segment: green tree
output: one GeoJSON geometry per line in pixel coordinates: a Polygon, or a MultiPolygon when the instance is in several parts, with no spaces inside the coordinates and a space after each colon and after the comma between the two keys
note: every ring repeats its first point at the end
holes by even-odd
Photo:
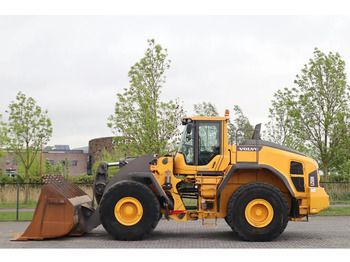
{"type": "MultiPolygon", "coordinates": [[[[92,172],[95,174],[97,171],[99,164],[103,161],[109,163],[114,162],[118,162],[122,159],[124,158],[124,154],[119,148],[119,146],[115,145],[113,149],[113,151],[109,152],[105,149],[103,149],[102,153],[98,160],[93,164],[92,168],[92,172]]],[[[111,178],[119,169],[119,167],[111,167],[108,169],[108,173],[111,178]]]]}
{"type": "Polygon", "coordinates": [[[285,100],[286,95],[279,89],[274,95],[274,100],[272,100],[272,106],[269,110],[269,117],[270,121],[265,125],[267,131],[264,132],[266,139],[272,142],[282,145],[288,146],[287,143],[288,138],[293,137],[290,135],[290,131],[286,123],[289,122],[288,113],[288,109],[286,103],[286,98],[285,100]]]}
{"type": "Polygon", "coordinates": [[[332,165],[330,167],[330,171],[334,176],[339,175],[346,176],[346,175],[350,176],[350,149],[349,151],[350,143],[350,129],[348,125],[347,126],[347,132],[343,136],[341,139],[342,141],[339,145],[332,161],[332,165]]]}
{"type": "MultiPolygon", "coordinates": [[[[3,149],[4,145],[5,147],[5,143],[6,137],[4,131],[4,123],[2,121],[2,116],[0,113],[0,158],[4,157],[6,154],[6,153],[3,149]]],[[[1,162],[1,158],[0,160],[1,162]]],[[[1,171],[1,167],[0,169],[1,171]]]]}
{"type": "Polygon", "coordinates": [[[121,146],[121,150],[127,151],[134,155],[153,154],[165,154],[174,150],[175,144],[179,134],[178,126],[181,125],[181,119],[183,115],[183,110],[179,103],[178,98],[174,101],[162,102],[160,100],[161,89],[165,83],[165,72],[170,66],[170,60],[167,60],[167,49],[164,49],[153,40],[148,40],[148,47],[143,58],[132,66],[128,74],[130,81],[130,88],[124,88],[124,93],[118,93],[115,108],[115,113],[108,118],[108,125],[113,131],[115,135],[125,137],[129,142],[121,146]]]}
{"type": "MultiPolygon", "coordinates": [[[[64,162],[59,162],[54,166],[50,163],[49,159],[45,158],[43,158],[42,165],[42,174],[58,174],[67,177],[69,176],[69,163],[67,158],[66,157],[64,162]]],[[[39,176],[40,172],[40,154],[37,154],[29,170],[29,175],[30,179],[32,179],[39,176]]],[[[17,169],[17,170],[20,174],[24,174],[25,172],[25,168],[23,164],[20,164],[17,169]]]]}
{"type": "MultiPolygon", "coordinates": [[[[8,138],[6,141],[7,148],[12,150],[20,160],[22,165],[24,166],[25,178],[25,182],[29,183],[29,170],[42,146],[48,142],[52,134],[52,127],[50,118],[47,115],[47,110],[42,110],[40,106],[38,106],[33,98],[29,97],[27,98],[25,94],[19,92],[16,97],[16,102],[12,101],[9,106],[8,114],[8,123],[2,125],[8,138]]],[[[28,198],[28,187],[27,189],[25,202],[28,198]]]]}
{"type": "Polygon", "coordinates": [[[203,103],[195,104],[194,107],[194,114],[197,116],[219,116],[219,114],[217,110],[217,108],[215,104],[210,102],[201,102],[203,103]]]}
{"type": "MultiPolygon", "coordinates": [[[[33,162],[28,171],[28,173],[29,179],[31,178],[39,176],[40,172],[40,154],[37,154],[33,162]]],[[[25,166],[21,161],[19,157],[17,156],[16,155],[15,159],[18,164],[17,168],[16,168],[18,173],[20,174],[24,174],[26,173],[25,166]]],[[[30,181],[28,180],[28,181],[29,183],[30,181]]]]}
{"type": "Polygon", "coordinates": [[[66,156],[65,160],[60,162],[56,164],[56,172],[54,173],[58,174],[63,175],[61,176],[68,177],[69,175],[69,161],[67,157],[66,156]]]}
{"type": "MultiPolygon", "coordinates": [[[[292,141],[296,141],[300,144],[298,149],[310,155],[319,161],[323,172],[325,181],[327,181],[328,173],[334,164],[334,162],[344,150],[344,146],[348,148],[349,144],[348,139],[349,124],[347,119],[350,119],[349,108],[350,90],[346,80],[345,63],[337,52],[335,55],[331,51],[327,56],[315,47],[314,56],[303,68],[300,75],[297,75],[295,81],[296,87],[289,89],[285,88],[284,92],[280,91],[276,94],[278,98],[270,111],[275,112],[282,110],[285,117],[288,121],[283,122],[286,130],[284,134],[292,141]]],[[[270,115],[276,123],[283,123],[275,115],[270,115]]]]}
{"type": "MultiPolygon", "coordinates": [[[[228,124],[228,134],[229,142],[233,145],[236,141],[239,143],[245,140],[251,139],[253,132],[253,127],[250,123],[248,117],[245,116],[242,110],[238,105],[234,105],[233,112],[233,116],[231,116],[231,120],[228,124]]],[[[202,102],[194,105],[194,112],[196,116],[219,116],[216,105],[210,102],[202,102]]]]}
{"type": "Polygon", "coordinates": [[[292,124],[292,119],[289,113],[289,109],[288,101],[291,99],[292,91],[286,88],[283,90],[278,90],[274,95],[274,100],[272,100],[272,106],[269,110],[269,122],[265,125],[266,129],[264,132],[264,136],[266,140],[285,146],[291,148],[304,152],[306,151],[304,144],[298,137],[293,134],[292,124]]]}
{"type": "Polygon", "coordinates": [[[69,176],[69,161],[67,157],[65,158],[64,169],[64,176],[69,176]]]}
{"type": "Polygon", "coordinates": [[[55,169],[54,167],[49,160],[50,159],[45,159],[44,164],[44,168],[43,173],[46,174],[55,174],[55,169]]]}
{"type": "Polygon", "coordinates": [[[54,170],[55,174],[63,175],[64,173],[64,164],[61,162],[57,162],[54,167],[54,170]]]}
{"type": "Polygon", "coordinates": [[[245,140],[251,139],[252,137],[253,132],[254,128],[253,127],[250,123],[248,117],[245,116],[242,110],[238,105],[234,105],[233,112],[233,118],[228,125],[228,135],[229,141],[232,145],[235,142],[239,144],[245,140]]]}

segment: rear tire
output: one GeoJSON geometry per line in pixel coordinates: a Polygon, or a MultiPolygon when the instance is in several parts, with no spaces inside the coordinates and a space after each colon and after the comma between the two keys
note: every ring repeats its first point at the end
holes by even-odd
{"type": "Polygon", "coordinates": [[[237,189],[232,195],[228,204],[227,213],[227,222],[232,229],[241,239],[249,241],[269,241],[279,236],[287,226],[288,220],[289,207],[286,199],[280,190],[270,184],[263,182],[252,182],[244,185],[237,189]]]}
{"type": "Polygon", "coordinates": [[[117,183],[107,190],[103,196],[100,203],[100,219],[103,226],[110,235],[119,240],[137,240],[142,239],[152,232],[158,223],[160,215],[160,204],[154,192],[147,186],[139,182],[129,180],[125,180],[117,183]]]}

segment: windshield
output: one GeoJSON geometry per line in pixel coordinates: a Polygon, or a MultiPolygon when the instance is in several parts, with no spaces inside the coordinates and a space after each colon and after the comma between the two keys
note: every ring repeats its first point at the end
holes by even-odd
{"type": "Polygon", "coordinates": [[[184,129],[180,143],[179,150],[178,148],[178,153],[180,153],[184,155],[185,160],[186,164],[191,165],[193,165],[194,161],[193,148],[193,143],[194,141],[193,136],[194,128],[191,128],[191,129],[186,126],[185,125],[184,129]]]}

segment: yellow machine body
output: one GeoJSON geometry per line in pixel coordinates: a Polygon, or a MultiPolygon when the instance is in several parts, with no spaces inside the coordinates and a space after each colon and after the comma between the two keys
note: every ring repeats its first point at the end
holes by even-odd
{"type": "Polygon", "coordinates": [[[192,163],[186,163],[184,154],[178,152],[174,157],[167,157],[159,158],[156,165],[150,167],[160,185],[165,185],[167,176],[173,186],[163,191],[174,200],[174,209],[168,217],[181,221],[200,219],[212,219],[225,218],[227,214],[227,207],[231,196],[239,187],[250,182],[259,181],[273,185],[281,191],[287,200],[290,213],[289,220],[300,221],[309,214],[315,214],[329,207],[329,198],[324,189],[318,185],[320,178],[316,161],[296,151],[270,143],[264,143],[260,140],[252,140],[241,145],[229,145],[227,137],[227,122],[230,117],[194,117],[183,119],[191,123],[218,123],[220,127],[219,139],[221,151],[208,162],[203,165],[196,165],[192,163]],[[176,186],[180,182],[193,184],[199,193],[194,204],[198,208],[191,210],[186,209],[186,201],[191,204],[194,200],[189,200],[181,197],[176,186]],[[233,174],[232,169],[237,166],[233,174]]]}
{"type": "Polygon", "coordinates": [[[218,219],[223,218],[236,234],[244,240],[255,241],[269,241],[279,236],[285,228],[289,220],[302,221],[308,220],[308,215],[317,213],[329,207],[329,197],[320,184],[320,177],[316,161],[294,150],[260,139],[260,125],[256,126],[252,139],[233,145],[229,143],[227,125],[229,118],[228,114],[223,117],[187,117],[182,120],[185,127],[178,151],[174,156],[159,156],[147,155],[132,160],[113,163],[100,162],[95,178],[94,192],[98,206],[96,210],[92,207],[91,199],[78,187],[59,177],[48,177],[47,182],[43,189],[31,224],[23,234],[16,237],[15,240],[41,239],[67,235],[79,235],[90,231],[101,223],[109,234],[120,240],[137,240],[145,237],[155,228],[162,214],[167,218],[183,221],[202,219],[203,225],[215,225],[218,219]],[[117,165],[121,168],[108,182],[108,167],[117,165]]]}

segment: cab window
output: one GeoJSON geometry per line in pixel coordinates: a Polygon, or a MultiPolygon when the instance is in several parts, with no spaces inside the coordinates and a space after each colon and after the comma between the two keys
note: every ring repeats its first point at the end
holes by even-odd
{"type": "Polygon", "coordinates": [[[193,165],[194,163],[194,145],[193,147],[194,141],[194,129],[192,124],[190,124],[186,126],[182,136],[179,147],[178,152],[184,155],[184,158],[187,165],[193,165]]]}
{"type": "Polygon", "coordinates": [[[220,122],[200,122],[198,126],[198,165],[207,165],[215,156],[220,154],[221,150],[220,141],[220,126],[221,128],[220,122]]]}

